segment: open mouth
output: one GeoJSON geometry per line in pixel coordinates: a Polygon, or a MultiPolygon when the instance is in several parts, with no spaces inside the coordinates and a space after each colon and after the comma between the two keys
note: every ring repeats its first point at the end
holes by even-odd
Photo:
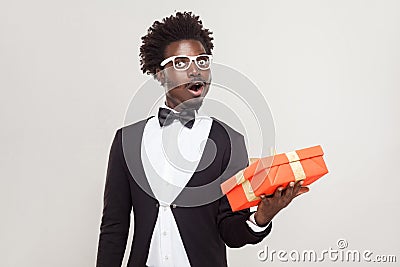
{"type": "Polygon", "coordinates": [[[192,82],[187,84],[186,87],[194,96],[200,96],[202,93],[206,84],[202,81],[195,81],[197,82],[192,82]]]}

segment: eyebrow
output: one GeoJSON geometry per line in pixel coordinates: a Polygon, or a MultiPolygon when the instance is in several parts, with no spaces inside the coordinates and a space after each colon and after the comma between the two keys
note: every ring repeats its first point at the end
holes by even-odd
{"type": "MultiPolygon", "coordinates": [[[[202,51],[198,52],[200,51],[196,51],[194,52],[198,54],[195,56],[199,55],[203,55],[208,53],[206,51],[202,51]]],[[[189,56],[186,54],[178,54],[176,55],[172,55],[175,56],[189,56]]]]}

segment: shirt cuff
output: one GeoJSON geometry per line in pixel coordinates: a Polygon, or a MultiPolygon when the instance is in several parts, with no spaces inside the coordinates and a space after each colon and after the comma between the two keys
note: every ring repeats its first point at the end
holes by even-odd
{"type": "Polygon", "coordinates": [[[265,226],[262,227],[257,225],[255,219],[255,213],[253,212],[250,216],[248,220],[246,220],[246,222],[251,229],[255,232],[261,232],[267,229],[271,222],[271,221],[265,226]]]}

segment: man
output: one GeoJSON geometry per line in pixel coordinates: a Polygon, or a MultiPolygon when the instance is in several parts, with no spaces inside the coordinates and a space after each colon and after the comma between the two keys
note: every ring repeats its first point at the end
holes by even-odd
{"type": "Polygon", "coordinates": [[[154,76],[165,88],[165,103],[159,108],[158,117],[153,116],[118,130],[115,136],[110,153],[104,196],[104,205],[97,259],[97,267],[121,266],[129,231],[130,215],[132,209],[134,214],[134,235],[129,258],[128,266],[212,266],[218,267],[227,266],[226,251],[225,244],[232,248],[261,242],[271,231],[273,217],[282,209],[287,206],[294,197],[309,190],[305,187],[301,187],[301,181],[295,184],[291,183],[286,189],[278,188],[272,197],[263,197],[255,213],[247,209],[237,212],[232,212],[226,197],[221,195],[219,184],[249,164],[243,136],[219,120],[203,115],[199,111],[204,98],[209,90],[211,79],[210,71],[213,45],[210,31],[204,28],[198,17],[189,12],[179,13],[155,22],[142,39],[143,43],[140,50],[141,62],[143,72],[154,76]],[[178,145],[183,149],[182,153],[194,158],[192,166],[188,163],[184,169],[174,166],[181,163],[182,159],[177,160],[178,145]],[[200,203],[205,198],[210,201],[200,203]],[[205,195],[204,188],[209,189],[205,195]]]}

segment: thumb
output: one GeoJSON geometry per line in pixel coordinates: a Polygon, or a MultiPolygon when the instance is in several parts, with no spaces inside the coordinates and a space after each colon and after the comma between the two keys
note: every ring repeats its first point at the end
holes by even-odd
{"type": "Polygon", "coordinates": [[[296,197],[302,194],[309,192],[310,189],[307,187],[301,187],[299,191],[296,195],[296,197]]]}

